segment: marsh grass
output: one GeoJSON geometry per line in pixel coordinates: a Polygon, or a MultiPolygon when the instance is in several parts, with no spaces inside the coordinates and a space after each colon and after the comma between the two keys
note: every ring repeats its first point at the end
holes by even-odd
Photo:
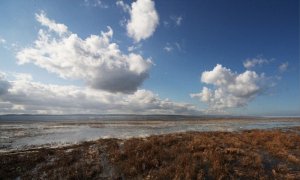
{"type": "Polygon", "coordinates": [[[39,178],[54,179],[173,179],[300,179],[300,127],[287,130],[254,130],[238,132],[192,132],[150,136],[146,138],[134,138],[126,140],[110,139],[103,139],[71,146],[51,149],[34,149],[0,154],[1,162],[0,179],[21,177],[25,179],[39,178]]]}

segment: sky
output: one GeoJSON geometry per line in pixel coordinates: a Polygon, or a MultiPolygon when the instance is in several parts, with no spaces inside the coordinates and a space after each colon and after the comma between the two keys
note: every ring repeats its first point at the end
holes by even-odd
{"type": "Polygon", "coordinates": [[[240,0],[217,1],[213,0],[195,0],[191,1],[171,0],[160,1],[156,0],[73,0],[53,0],[49,1],[35,0],[5,0],[0,2],[0,114],[118,114],[173,114],[196,115],[239,115],[262,116],[300,116],[299,31],[299,2],[295,0],[282,1],[240,0]]]}

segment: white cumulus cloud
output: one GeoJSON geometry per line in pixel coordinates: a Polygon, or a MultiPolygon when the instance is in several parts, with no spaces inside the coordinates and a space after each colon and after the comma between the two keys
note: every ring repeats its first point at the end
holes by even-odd
{"type": "Polygon", "coordinates": [[[113,35],[113,31],[109,26],[107,32],[101,32],[101,35],[91,35],[85,39],[80,38],[77,34],[71,32],[65,33],[67,29],[66,25],[54,23],[55,21],[48,19],[43,11],[41,14],[36,14],[36,18],[41,24],[46,26],[49,30],[41,29],[39,31],[38,38],[32,47],[22,49],[22,50],[17,53],[18,64],[32,63],[51,72],[56,74],[65,79],[79,79],[85,81],[87,85],[93,88],[114,92],[131,93],[135,92],[138,88],[148,76],[148,72],[152,65],[151,59],[144,59],[141,55],[133,53],[127,54],[122,53],[116,43],[112,43],[111,39],[113,35]],[[54,33],[58,33],[59,37],[54,33]]]}
{"type": "Polygon", "coordinates": [[[131,8],[128,9],[128,5],[127,7],[121,0],[118,4],[126,11],[129,11],[130,17],[131,18],[127,21],[127,25],[126,25],[128,36],[132,38],[137,42],[144,40],[150,37],[155,31],[159,23],[159,17],[157,12],[155,8],[155,4],[154,1],[150,0],[137,0],[131,4],[131,8]]]}
{"type": "Polygon", "coordinates": [[[257,74],[256,72],[247,70],[244,72],[239,74],[228,69],[219,64],[214,67],[213,71],[206,71],[202,73],[201,78],[202,82],[213,86],[214,88],[203,87],[202,91],[199,93],[191,94],[191,97],[197,98],[201,101],[208,104],[210,109],[219,110],[230,108],[242,107],[245,106],[252,100],[267,89],[269,83],[265,82],[269,79],[262,74],[257,74]]]}

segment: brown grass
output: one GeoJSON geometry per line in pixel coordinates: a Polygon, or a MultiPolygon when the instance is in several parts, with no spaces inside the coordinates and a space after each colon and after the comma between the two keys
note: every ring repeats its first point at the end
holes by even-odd
{"type": "Polygon", "coordinates": [[[51,149],[39,149],[6,153],[0,154],[0,179],[21,177],[24,179],[38,179],[42,178],[51,179],[158,179],[300,179],[300,137],[299,128],[295,128],[290,130],[255,130],[239,132],[198,132],[178,133],[165,135],[151,136],[147,138],[133,138],[128,140],[106,139],[66,147],[51,149]]]}

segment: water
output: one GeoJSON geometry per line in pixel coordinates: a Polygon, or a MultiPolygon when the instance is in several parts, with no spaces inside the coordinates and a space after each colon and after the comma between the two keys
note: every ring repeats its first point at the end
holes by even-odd
{"type": "Polygon", "coordinates": [[[235,118],[229,117],[225,118],[213,117],[174,116],[148,116],[126,115],[72,115],[54,116],[40,115],[36,116],[30,115],[11,115],[7,116],[0,116],[0,150],[3,151],[15,149],[24,149],[33,147],[50,146],[57,146],[78,143],[85,141],[95,140],[101,138],[119,138],[144,137],[152,135],[178,132],[195,131],[235,131],[253,129],[264,129],[286,127],[300,126],[300,118],[235,118]]]}

